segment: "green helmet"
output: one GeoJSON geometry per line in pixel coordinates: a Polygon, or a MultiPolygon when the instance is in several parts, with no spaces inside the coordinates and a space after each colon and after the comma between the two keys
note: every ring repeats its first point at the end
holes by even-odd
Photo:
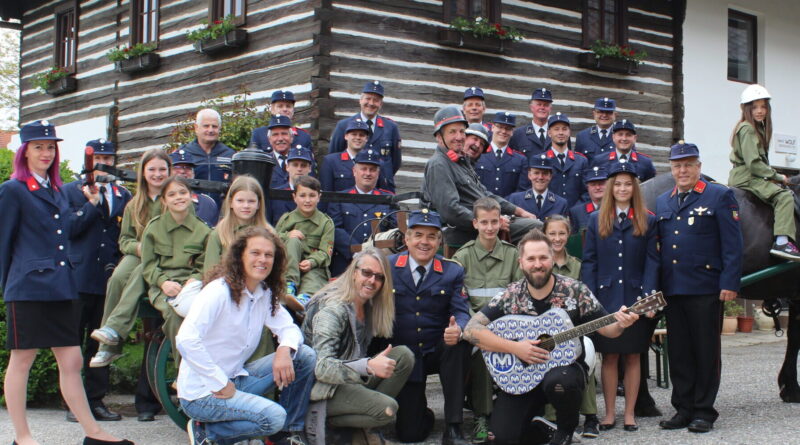
{"type": "Polygon", "coordinates": [[[452,123],[461,122],[465,128],[468,126],[468,122],[465,117],[461,109],[457,106],[451,105],[452,106],[447,106],[438,110],[434,116],[434,130],[433,134],[436,135],[444,126],[452,123]]]}

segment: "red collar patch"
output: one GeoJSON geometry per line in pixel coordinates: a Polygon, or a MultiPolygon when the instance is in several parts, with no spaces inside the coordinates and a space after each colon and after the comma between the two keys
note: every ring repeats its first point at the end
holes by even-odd
{"type": "Polygon", "coordinates": [[[297,136],[298,134],[298,129],[295,127],[291,127],[291,131],[294,136],[297,136]]]}
{"type": "Polygon", "coordinates": [[[193,203],[197,203],[199,202],[199,198],[197,194],[196,193],[192,193],[191,195],[193,203]]]}
{"type": "Polygon", "coordinates": [[[395,265],[395,267],[401,267],[401,268],[406,266],[408,258],[408,257],[407,253],[406,255],[402,255],[397,258],[395,265]]]}
{"type": "Polygon", "coordinates": [[[42,187],[41,186],[37,180],[32,176],[31,175],[26,182],[29,191],[34,191],[38,190],[42,187]]]}
{"type": "Polygon", "coordinates": [[[490,145],[488,146],[487,147],[487,148],[485,152],[487,153],[491,153],[492,151],[492,146],[490,145]]]}
{"type": "Polygon", "coordinates": [[[700,179],[692,190],[698,193],[703,193],[707,185],[708,184],[702,181],[700,179]]]}
{"type": "Polygon", "coordinates": [[[440,260],[438,259],[434,259],[433,266],[433,270],[438,273],[443,273],[443,266],[440,260]]]}
{"type": "Polygon", "coordinates": [[[346,161],[350,160],[349,154],[347,150],[346,150],[341,153],[340,158],[341,160],[346,161]]]}
{"type": "Polygon", "coordinates": [[[376,122],[377,127],[384,127],[384,123],[382,118],[381,117],[377,117],[376,122]]]}
{"type": "Polygon", "coordinates": [[[511,155],[515,152],[508,146],[506,148],[506,153],[510,155],[511,155]]]}
{"type": "Polygon", "coordinates": [[[611,151],[609,154],[609,160],[614,160],[616,157],[616,151],[611,151]]]}
{"type": "Polygon", "coordinates": [[[638,157],[637,153],[632,151],[630,155],[631,160],[634,161],[638,161],[638,157]]]}
{"type": "Polygon", "coordinates": [[[670,197],[674,197],[677,192],[677,186],[675,186],[672,190],[671,195],[670,193],[670,197]]]}
{"type": "Polygon", "coordinates": [[[588,213],[591,213],[595,211],[596,209],[593,203],[594,202],[588,202],[585,207],[585,211],[588,213]]]}
{"type": "Polygon", "coordinates": [[[634,216],[634,208],[632,207],[630,207],[628,212],[627,217],[630,220],[632,220],[634,216]]]}
{"type": "Polygon", "coordinates": [[[552,148],[546,152],[547,157],[550,158],[554,158],[555,156],[555,154],[552,148]]]}
{"type": "Polygon", "coordinates": [[[357,190],[354,188],[352,189],[347,193],[352,194],[357,194],[357,190]]]}
{"type": "Polygon", "coordinates": [[[458,162],[459,157],[458,154],[451,150],[448,150],[446,156],[453,162],[458,162]]]}

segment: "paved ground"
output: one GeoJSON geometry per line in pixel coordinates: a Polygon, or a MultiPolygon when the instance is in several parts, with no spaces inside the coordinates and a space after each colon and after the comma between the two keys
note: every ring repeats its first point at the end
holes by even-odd
{"type": "MultiPolygon", "coordinates": [[[[784,356],[785,339],[773,337],[772,332],[757,332],[723,337],[723,380],[717,403],[721,416],[711,433],[704,435],[692,434],[685,430],[674,432],[661,431],[657,425],[659,419],[639,419],[640,431],[631,434],[618,429],[604,433],[599,439],[583,439],[584,444],[712,445],[769,444],[782,445],[800,442],[797,425],[800,417],[800,405],[784,404],[777,396],[776,376],[784,356]]],[[[127,416],[120,422],[104,423],[111,432],[134,440],[140,445],[187,444],[186,435],[164,416],[149,424],[138,423],[133,416],[130,396],[119,395],[109,398],[109,404],[118,407],[127,416]]],[[[61,410],[37,409],[29,411],[29,418],[36,436],[45,444],[73,445],[81,443],[82,436],[77,425],[65,422],[61,410]]],[[[650,380],[651,391],[662,411],[671,416],[669,401],[670,391],[655,387],[654,381],[650,380]]],[[[0,444],[11,443],[12,431],[7,412],[0,409],[0,444]]],[[[431,381],[429,385],[429,397],[438,419],[442,419],[441,399],[437,394],[437,382],[431,381]]],[[[442,426],[439,420],[436,430],[427,444],[439,444],[442,426]]],[[[618,398],[617,412],[622,412],[622,399],[618,398]]],[[[601,398],[597,401],[602,406],[601,398]]]]}

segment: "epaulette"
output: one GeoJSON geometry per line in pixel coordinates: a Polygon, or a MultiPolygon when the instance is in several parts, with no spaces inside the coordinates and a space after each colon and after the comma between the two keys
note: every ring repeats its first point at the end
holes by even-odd
{"type": "Polygon", "coordinates": [[[304,132],[308,134],[310,134],[310,133],[302,128],[297,127],[293,127],[297,130],[304,132]]]}
{"type": "Polygon", "coordinates": [[[395,195],[395,193],[391,191],[384,189],[377,188],[379,189],[376,189],[383,193],[385,193],[391,195],[395,195]]]}
{"type": "Polygon", "coordinates": [[[513,244],[507,241],[498,239],[498,241],[502,244],[515,248],[518,247],[513,244]]]}
{"type": "Polygon", "coordinates": [[[588,159],[586,155],[580,152],[572,151],[571,149],[571,152],[575,154],[583,157],[584,158],[588,159]]]}
{"type": "Polygon", "coordinates": [[[655,213],[653,212],[648,209],[647,212],[650,215],[655,216],[655,213]]]}
{"type": "Polygon", "coordinates": [[[647,158],[651,158],[651,156],[646,154],[642,152],[637,152],[639,151],[635,152],[636,153],[647,158]]]}

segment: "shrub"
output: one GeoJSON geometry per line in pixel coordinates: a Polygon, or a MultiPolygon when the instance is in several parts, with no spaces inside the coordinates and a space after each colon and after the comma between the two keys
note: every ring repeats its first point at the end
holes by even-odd
{"type": "Polygon", "coordinates": [[[53,67],[46,71],[33,75],[32,79],[32,83],[40,92],[44,94],[51,84],[56,81],[68,76],[68,73],[63,68],[53,67]]]}

